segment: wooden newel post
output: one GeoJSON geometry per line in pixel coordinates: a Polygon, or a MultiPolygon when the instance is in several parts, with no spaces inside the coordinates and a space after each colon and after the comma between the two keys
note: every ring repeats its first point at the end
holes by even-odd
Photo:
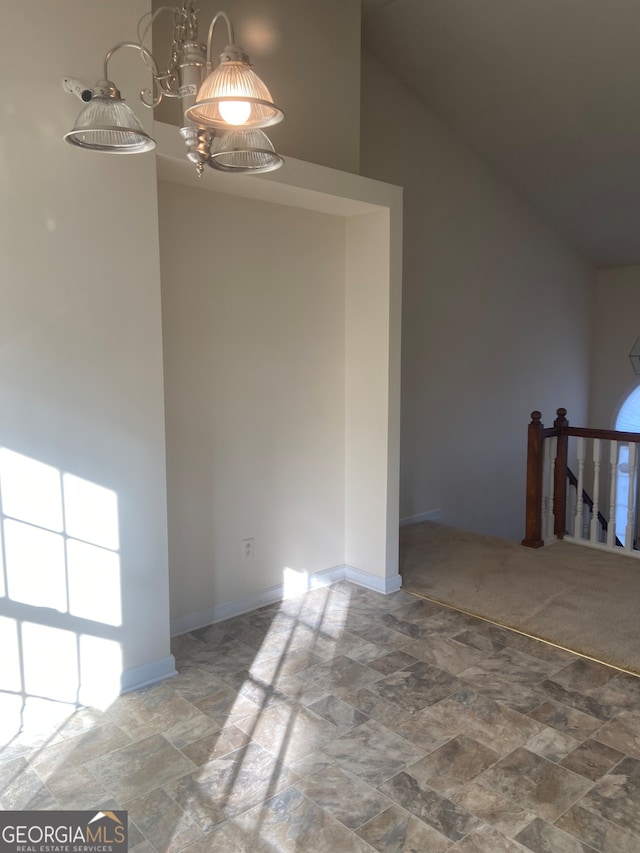
{"type": "Polygon", "coordinates": [[[525,537],[522,541],[522,545],[533,548],[538,548],[544,545],[542,537],[542,500],[543,478],[543,433],[544,427],[541,421],[541,413],[534,410],[531,414],[532,420],[528,427],[527,470],[526,493],[526,520],[525,537]]]}
{"type": "Polygon", "coordinates": [[[557,411],[557,417],[554,422],[554,428],[558,430],[557,441],[557,448],[554,475],[554,496],[553,500],[554,516],[554,534],[559,539],[563,539],[566,531],[567,468],[568,464],[568,436],[565,431],[569,424],[566,417],[567,411],[560,407],[557,411]]]}

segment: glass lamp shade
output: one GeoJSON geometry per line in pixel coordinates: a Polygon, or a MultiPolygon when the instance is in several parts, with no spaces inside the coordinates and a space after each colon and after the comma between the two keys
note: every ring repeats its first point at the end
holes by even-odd
{"type": "Polygon", "coordinates": [[[140,153],[153,150],[156,144],[152,137],[147,134],[133,112],[119,97],[95,95],[80,113],[72,130],[64,136],[65,141],[80,148],[110,153],[140,153]]]}
{"type": "Polygon", "coordinates": [[[205,80],[201,86],[195,103],[185,111],[189,120],[198,125],[220,129],[226,129],[232,126],[240,126],[244,128],[257,128],[269,126],[280,122],[284,116],[283,111],[274,104],[270,92],[262,81],[253,71],[247,62],[236,60],[227,60],[221,62],[218,66],[205,80]]]}
{"type": "Polygon", "coordinates": [[[210,164],[212,168],[227,172],[240,173],[261,173],[276,170],[283,164],[283,160],[275,151],[271,142],[263,131],[257,129],[248,130],[233,130],[214,138],[211,149],[210,164]]]}

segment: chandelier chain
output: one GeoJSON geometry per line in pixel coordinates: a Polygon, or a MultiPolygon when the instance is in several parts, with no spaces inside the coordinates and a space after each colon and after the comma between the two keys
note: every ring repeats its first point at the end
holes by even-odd
{"type": "Polygon", "coordinates": [[[192,0],[183,0],[181,8],[174,10],[174,29],[169,64],[165,74],[165,86],[171,91],[176,91],[179,80],[179,71],[180,59],[185,43],[197,41],[197,22],[196,13],[192,5],[192,0]]]}

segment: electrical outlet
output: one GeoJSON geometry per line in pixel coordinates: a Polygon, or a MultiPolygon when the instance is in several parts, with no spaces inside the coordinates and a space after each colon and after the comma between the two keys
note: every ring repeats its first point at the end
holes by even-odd
{"type": "Polygon", "coordinates": [[[254,539],[252,538],[242,539],[242,559],[252,559],[254,556],[254,539]]]}

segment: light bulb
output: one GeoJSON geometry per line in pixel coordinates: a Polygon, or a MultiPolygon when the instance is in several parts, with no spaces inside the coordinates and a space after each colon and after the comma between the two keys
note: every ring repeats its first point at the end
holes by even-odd
{"type": "Polygon", "coordinates": [[[224,121],[233,126],[239,126],[245,124],[251,113],[251,103],[244,101],[221,101],[219,105],[219,112],[224,121]]]}

